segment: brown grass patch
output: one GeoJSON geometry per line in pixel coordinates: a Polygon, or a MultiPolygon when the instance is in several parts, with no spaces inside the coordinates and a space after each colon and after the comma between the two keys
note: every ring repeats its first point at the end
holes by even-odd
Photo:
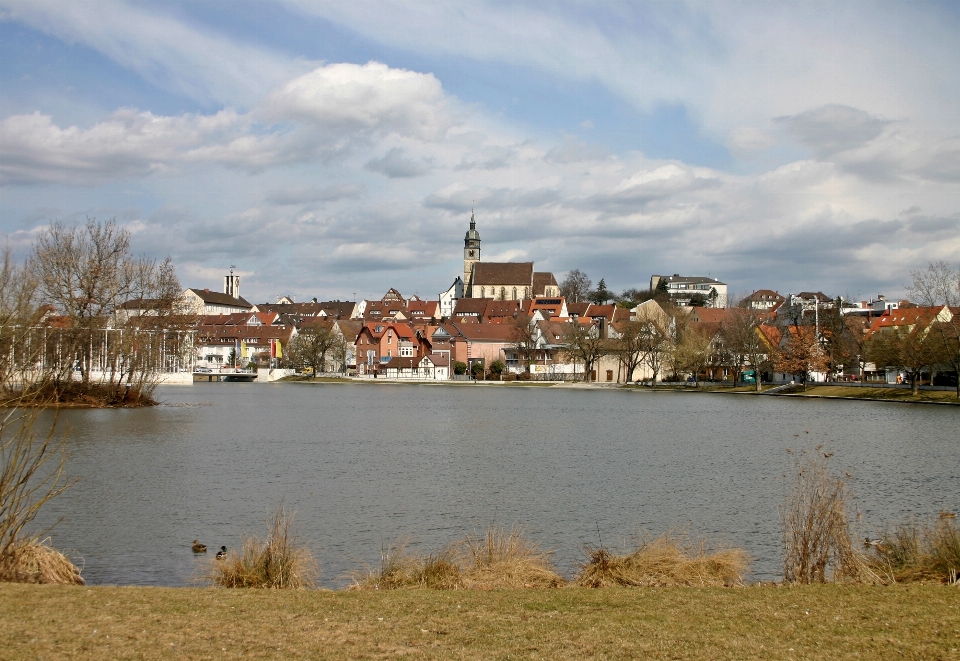
{"type": "Polygon", "coordinates": [[[550,559],[551,553],[540,548],[538,544],[527,538],[520,527],[507,528],[492,525],[483,534],[472,534],[432,554],[424,555],[409,551],[409,539],[401,539],[382,552],[379,567],[365,567],[351,575],[352,582],[351,589],[366,590],[388,590],[410,588],[457,589],[553,588],[563,586],[566,582],[557,572],[550,559]]]}
{"type": "Polygon", "coordinates": [[[349,589],[360,590],[388,590],[418,588],[439,589],[456,589],[464,587],[461,572],[456,555],[451,547],[446,547],[436,553],[424,555],[408,550],[409,540],[404,538],[382,550],[380,564],[376,567],[367,567],[350,575],[352,583],[349,589]]]}
{"type": "Polygon", "coordinates": [[[34,540],[27,540],[14,543],[0,559],[0,581],[26,583],[72,585],[84,585],[86,581],[80,576],[81,570],[62,553],[45,543],[34,540]]]}
{"type": "Polygon", "coordinates": [[[960,530],[948,519],[941,519],[933,525],[923,527],[914,522],[900,524],[882,531],[879,540],[873,547],[873,555],[868,559],[876,572],[886,577],[889,582],[904,582],[931,581],[957,583],[960,572],[960,530]]]}
{"type": "Polygon", "coordinates": [[[210,558],[206,579],[219,586],[231,588],[295,589],[315,587],[320,574],[319,566],[308,548],[300,543],[292,527],[294,514],[287,513],[282,503],[274,513],[267,539],[263,540],[253,537],[246,539],[239,553],[228,553],[225,559],[210,558]]]}
{"type": "Polygon", "coordinates": [[[673,533],[667,533],[653,539],[643,539],[633,551],[623,554],[612,553],[603,548],[586,548],[588,559],[581,567],[575,582],[578,586],[596,588],[607,587],[724,586],[743,585],[744,577],[749,567],[749,556],[743,549],[725,548],[708,553],[705,542],[691,542],[686,536],[673,533]]]}

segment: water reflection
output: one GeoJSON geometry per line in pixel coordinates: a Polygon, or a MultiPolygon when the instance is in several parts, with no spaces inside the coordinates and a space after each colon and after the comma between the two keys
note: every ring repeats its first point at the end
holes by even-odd
{"type": "Polygon", "coordinates": [[[360,561],[376,562],[381,545],[409,533],[431,549],[493,522],[523,524],[534,538],[555,551],[558,563],[568,574],[582,557],[581,545],[596,541],[598,524],[605,544],[624,539],[639,526],[654,533],[677,527],[744,546],[755,558],[753,579],[772,579],[780,574],[778,506],[790,457],[785,451],[826,442],[836,453],[830,462],[849,473],[866,526],[960,507],[960,447],[956,441],[960,409],[948,407],[604,390],[390,385],[208,384],[160,389],[165,406],[142,410],[68,411],[60,420],[71,429],[69,472],[82,480],[49,506],[41,523],[65,516],[54,532],[54,544],[83,558],[85,578],[95,583],[184,585],[190,583],[198,562],[189,545],[196,537],[212,548],[239,546],[244,533],[265,534],[267,514],[282,500],[297,511],[300,530],[316,551],[329,586],[360,561]]]}

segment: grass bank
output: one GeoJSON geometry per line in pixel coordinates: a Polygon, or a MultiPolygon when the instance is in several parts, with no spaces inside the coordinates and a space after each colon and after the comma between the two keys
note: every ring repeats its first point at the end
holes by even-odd
{"type": "Polygon", "coordinates": [[[836,659],[859,658],[952,659],[960,656],[960,588],[936,585],[879,587],[824,585],[798,587],[591,589],[542,590],[337,592],[118,587],[77,587],[0,584],[0,656],[6,659],[215,659],[253,658],[370,659],[393,658],[440,659],[634,659],[836,659]]]}
{"type": "Polygon", "coordinates": [[[807,390],[803,391],[797,390],[784,396],[827,398],[842,398],[921,403],[935,403],[960,405],[960,401],[953,390],[947,391],[921,390],[914,396],[909,388],[888,388],[854,387],[841,385],[830,384],[826,385],[808,385],[807,390]]]}

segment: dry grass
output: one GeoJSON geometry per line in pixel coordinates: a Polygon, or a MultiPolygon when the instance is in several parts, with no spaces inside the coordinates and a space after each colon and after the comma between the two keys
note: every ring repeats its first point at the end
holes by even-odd
{"type": "Polygon", "coordinates": [[[873,546],[873,554],[870,561],[876,572],[884,576],[891,582],[932,581],[956,583],[960,572],[960,530],[949,519],[942,519],[932,526],[921,526],[914,522],[906,523],[884,530],[880,535],[879,543],[873,546]]]}
{"type": "Polygon", "coordinates": [[[463,587],[462,574],[455,554],[450,546],[434,554],[422,555],[408,550],[409,540],[404,538],[382,550],[380,564],[376,567],[366,567],[350,575],[352,583],[348,589],[359,590],[388,590],[418,588],[443,589],[455,589],[463,587]]]}
{"type": "Polygon", "coordinates": [[[270,530],[266,541],[251,536],[244,543],[239,553],[228,553],[225,559],[212,558],[208,561],[206,579],[221,587],[240,588],[293,589],[315,587],[320,574],[319,567],[309,549],[300,543],[293,529],[293,513],[287,513],[282,504],[277,509],[270,524],[270,530]]]}
{"type": "Polygon", "coordinates": [[[80,576],[81,570],[76,566],[63,554],[45,543],[34,540],[26,540],[18,542],[9,548],[8,552],[0,556],[0,581],[43,584],[76,585],[85,585],[84,579],[80,576]]]}
{"type": "Polygon", "coordinates": [[[909,388],[887,388],[855,387],[829,384],[831,385],[811,385],[805,393],[792,393],[791,396],[820,397],[832,397],[860,399],[872,399],[908,402],[934,402],[946,404],[960,404],[955,391],[920,390],[917,395],[913,395],[909,388]]]}
{"type": "Polygon", "coordinates": [[[368,590],[386,590],[412,588],[455,589],[553,588],[563,586],[566,582],[556,571],[550,559],[550,553],[542,550],[536,543],[528,539],[519,526],[508,529],[501,526],[491,526],[482,534],[468,535],[461,541],[448,545],[436,553],[424,555],[409,551],[409,540],[402,539],[381,552],[381,561],[378,567],[365,567],[351,575],[352,582],[351,589],[368,590]]]}
{"type": "Polygon", "coordinates": [[[668,533],[653,539],[642,539],[635,549],[626,554],[614,554],[601,547],[586,549],[588,560],[581,566],[580,571],[574,582],[578,586],[594,588],[621,586],[626,587],[709,586],[724,586],[743,585],[744,577],[749,568],[749,557],[743,549],[726,548],[708,552],[705,542],[692,542],[684,535],[668,533]]]}
{"type": "Polygon", "coordinates": [[[831,474],[821,451],[822,445],[810,452],[806,452],[797,457],[793,466],[793,480],[781,510],[784,552],[784,580],[794,583],[855,582],[878,583],[883,581],[871,568],[865,556],[853,545],[846,505],[850,495],[844,480],[831,474]]]}
{"type": "Polygon", "coordinates": [[[950,586],[909,584],[879,588],[853,585],[753,586],[740,589],[704,588],[500,590],[484,591],[396,590],[363,592],[306,590],[234,590],[137,587],[82,587],[0,584],[0,657],[8,661],[134,659],[153,660],[268,659],[459,659],[643,660],[698,659],[749,661],[820,659],[955,659],[960,624],[960,589],[950,586]]]}
{"type": "Polygon", "coordinates": [[[528,539],[521,528],[516,526],[508,530],[504,527],[491,525],[483,534],[469,535],[458,545],[461,565],[463,569],[465,587],[475,589],[524,588],[551,588],[563,586],[566,582],[556,571],[550,558],[551,553],[543,550],[534,542],[528,539]]]}

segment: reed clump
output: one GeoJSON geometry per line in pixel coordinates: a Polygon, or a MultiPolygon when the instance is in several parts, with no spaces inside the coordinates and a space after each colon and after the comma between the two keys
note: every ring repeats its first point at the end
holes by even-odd
{"type": "Polygon", "coordinates": [[[855,547],[850,531],[850,523],[847,511],[847,502],[851,497],[844,479],[831,474],[826,465],[826,459],[831,453],[820,453],[821,445],[811,453],[803,453],[796,458],[793,468],[793,479],[780,512],[783,535],[784,559],[784,578],[786,582],[804,584],[834,582],[879,583],[884,581],[873,570],[865,555],[855,547]]]}
{"type": "Polygon", "coordinates": [[[424,588],[429,589],[463,589],[463,577],[453,546],[448,546],[435,553],[421,554],[409,550],[410,539],[403,538],[381,551],[380,564],[376,567],[366,567],[352,574],[350,589],[359,590],[387,590],[424,588]]]}
{"type": "Polygon", "coordinates": [[[574,582],[577,586],[594,588],[613,587],[722,586],[732,586],[743,585],[745,575],[749,569],[750,559],[745,550],[736,548],[722,548],[709,553],[705,542],[692,542],[685,534],[667,533],[652,539],[642,539],[633,550],[622,554],[613,553],[602,547],[586,547],[587,561],[580,566],[580,570],[574,582]]]}
{"type": "Polygon", "coordinates": [[[921,526],[915,522],[903,523],[880,532],[880,538],[870,544],[873,550],[869,560],[875,571],[886,577],[888,582],[934,581],[956,583],[960,572],[960,530],[948,519],[941,519],[933,525],[921,526]]]}
{"type": "Polygon", "coordinates": [[[6,552],[0,555],[0,581],[41,584],[84,585],[85,581],[81,576],[81,570],[68,559],[64,554],[48,545],[46,541],[42,542],[32,539],[20,541],[8,548],[6,552]]]}
{"type": "Polygon", "coordinates": [[[492,524],[484,533],[467,535],[464,539],[451,544],[432,554],[418,554],[410,550],[408,540],[402,539],[381,553],[381,564],[375,568],[368,567],[352,575],[351,589],[378,590],[420,588],[445,589],[472,589],[481,590],[515,588],[553,588],[563,586],[566,582],[553,566],[550,553],[528,538],[520,527],[506,528],[492,524]]]}
{"type": "Polygon", "coordinates": [[[528,538],[521,527],[515,526],[509,530],[501,526],[491,526],[482,534],[469,535],[458,545],[464,572],[464,583],[466,587],[475,589],[528,588],[549,588],[562,587],[566,582],[557,572],[552,562],[550,552],[541,549],[539,545],[528,538]]]}
{"type": "Polygon", "coordinates": [[[293,516],[282,505],[277,508],[269,525],[269,536],[264,540],[254,537],[246,539],[239,553],[228,552],[225,558],[210,558],[207,578],[217,585],[230,588],[296,589],[315,587],[320,575],[319,567],[309,549],[300,543],[293,528],[293,516]]]}

